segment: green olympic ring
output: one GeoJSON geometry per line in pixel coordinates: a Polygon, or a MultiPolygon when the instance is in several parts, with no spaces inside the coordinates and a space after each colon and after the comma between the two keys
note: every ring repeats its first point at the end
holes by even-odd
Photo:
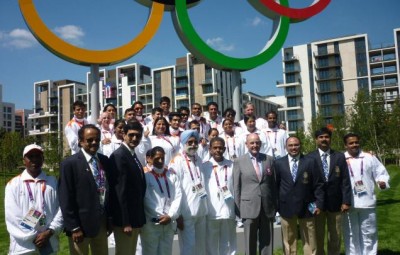
{"type": "MultiPolygon", "coordinates": [[[[191,53],[202,60],[207,64],[217,69],[226,70],[235,70],[244,71],[252,69],[265,63],[275,56],[283,46],[289,31],[290,17],[278,16],[274,21],[274,30],[273,34],[261,52],[253,57],[241,58],[229,57],[213,49],[202,40],[195,30],[190,20],[187,10],[185,0],[176,0],[175,5],[175,10],[172,14],[173,23],[178,35],[185,46],[191,53]]],[[[287,7],[288,5],[288,0],[280,0],[280,4],[287,7]]]]}

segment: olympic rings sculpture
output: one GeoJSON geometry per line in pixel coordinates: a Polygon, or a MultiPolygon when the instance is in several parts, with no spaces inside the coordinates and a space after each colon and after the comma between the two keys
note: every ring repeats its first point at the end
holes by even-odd
{"type": "Polygon", "coordinates": [[[170,11],[175,29],[179,37],[185,46],[190,52],[210,66],[222,70],[235,70],[244,71],[252,69],[265,63],[277,54],[283,45],[289,30],[290,23],[302,21],[315,15],[327,7],[331,0],[316,0],[308,7],[301,9],[290,8],[287,0],[280,0],[278,3],[273,0],[247,0],[258,12],[273,20],[273,33],[263,49],[259,53],[254,56],[246,58],[237,58],[228,56],[221,53],[207,45],[200,37],[195,30],[190,20],[187,9],[198,4],[202,0],[135,0],[141,4],[149,7],[149,14],[147,22],[143,29],[136,37],[126,44],[113,49],[103,50],[93,50],[81,48],[73,45],[61,39],[50,30],[42,20],[37,12],[32,0],[19,0],[19,7],[26,23],[32,33],[41,44],[53,53],[63,59],[76,64],[89,66],[95,64],[104,66],[119,63],[135,55],[146,46],[148,42],[152,39],[159,27],[163,17],[164,11],[170,11]]]}

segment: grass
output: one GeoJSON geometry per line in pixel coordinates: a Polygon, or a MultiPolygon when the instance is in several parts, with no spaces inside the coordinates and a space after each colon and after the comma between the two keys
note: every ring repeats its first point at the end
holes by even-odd
{"type": "MultiPolygon", "coordinates": [[[[400,254],[400,235],[397,233],[400,226],[400,167],[389,165],[387,168],[391,177],[390,183],[391,187],[388,191],[381,191],[377,190],[377,195],[378,199],[377,204],[378,230],[378,254],[383,255],[391,255],[400,254]]],[[[0,254],[7,254],[9,245],[9,236],[6,229],[4,218],[4,199],[5,185],[8,180],[12,178],[12,176],[2,177],[0,179],[0,198],[2,202],[0,209],[0,235],[0,254]]],[[[69,254],[68,249],[68,241],[65,235],[61,233],[60,240],[60,252],[57,254],[69,254]]],[[[280,255],[283,254],[282,250],[275,250],[274,254],[280,255]]],[[[298,247],[302,247],[302,245],[299,241],[298,247]]],[[[300,250],[299,255],[304,253],[300,250]]]]}

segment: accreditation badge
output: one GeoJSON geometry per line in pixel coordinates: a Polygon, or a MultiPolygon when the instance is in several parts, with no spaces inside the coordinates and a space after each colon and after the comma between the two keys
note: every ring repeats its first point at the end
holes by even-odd
{"type": "Polygon", "coordinates": [[[197,183],[199,184],[194,185],[192,191],[193,189],[196,194],[196,195],[202,199],[208,196],[207,195],[207,194],[204,187],[201,183],[197,183]]]}
{"type": "Polygon", "coordinates": [[[32,207],[21,221],[20,226],[28,230],[32,230],[36,227],[43,216],[43,213],[39,211],[32,207]]]}
{"type": "Polygon", "coordinates": [[[103,205],[105,204],[105,196],[106,190],[103,186],[103,188],[98,188],[99,196],[100,204],[103,205]]]}
{"type": "Polygon", "coordinates": [[[233,198],[232,194],[231,193],[227,187],[228,186],[225,186],[221,188],[220,191],[221,195],[225,201],[227,201],[233,198]]]}
{"type": "Polygon", "coordinates": [[[358,180],[360,181],[356,181],[355,184],[355,190],[356,194],[361,195],[365,194],[367,191],[367,190],[362,180],[358,180]]]}

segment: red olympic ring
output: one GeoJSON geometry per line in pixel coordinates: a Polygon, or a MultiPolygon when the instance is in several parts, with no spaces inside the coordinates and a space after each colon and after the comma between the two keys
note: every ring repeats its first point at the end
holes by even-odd
{"type": "Polygon", "coordinates": [[[331,1],[332,0],[315,0],[309,7],[296,9],[298,8],[292,8],[283,6],[275,1],[276,0],[260,0],[262,4],[274,12],[287,17],[291,18],[291,22],[295,22],[304,20],[309,18],[315,15],[320,12],[325,8],[328,6],[331,1]]]}

